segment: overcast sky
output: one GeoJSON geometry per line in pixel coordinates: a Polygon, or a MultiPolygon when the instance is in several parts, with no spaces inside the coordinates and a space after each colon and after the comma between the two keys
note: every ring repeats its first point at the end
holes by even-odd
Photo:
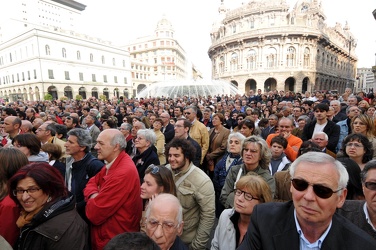
{"type": "MultiPolygon", "coordinates": [[[[85,33],[111,41],[117,44],[123,45],[136,38],[153,34],[158,21],[165,15],[171,22],[175,30],[175,37],[185,50],[189,58],[203,74],[205,78],[211,78],[211,64],[207,52],[210,45],[210,33],[213,22],[217,19],[220,0],[137,0],[133,1],[125,0],[76,0],[88,6],[82,13],[83,20],[79,26],[85,33]]],[[[327,24],[333,27],[336,21],[344,25],[347,20],[350,27],[357,40],[358,45],[356,51],[358,58],[358,67],[370,67],[375,65],[376,41],[376,21],[371,14],[376,7],[376,0],[359,0],[355,1],[345,0],[321,0],[327,19],[327,24]]],[[[230,8],[238,6],[243,2],[247,3],[247,0],[225,0],[225,5],[230,8]]],[[[298,0],[286,0],[292,6],[298,0]]]]}

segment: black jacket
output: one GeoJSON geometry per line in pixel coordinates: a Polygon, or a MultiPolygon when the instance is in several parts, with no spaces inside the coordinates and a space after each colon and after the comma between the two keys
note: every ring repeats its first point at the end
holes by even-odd
{"type": "Polygon", "coordinates": [[[154,164],[154,165],[158,165],[160,164],[159,159],[156,153],[153,149],[153,147],[150,147],[142,153],[140,155],[139,153],[134,156],[133,159],[132,159],[137,168],[140,179],[141,185],[143,182],[143,180],[145,175],[145,171],[149,165],[154,164]]]}
{"type": "MultiPolygon", "coordinates": [[[[338,143],[340,134],[340,128],[337,124],[332,121],[328,120],[327,124],[324,128],[323,132],[325,132],[329,138],[327,147],[326,148],[333,152],[336,152],[336,147],[338,143]]],[[[301,139],[304,141],[311,139],[314,131],[315,126],[317,121],[315,120],[307,124],[306,124],[303,130],[302,137],[301,139]]]]}
{"type": "MultiPolygon", "coordinates": [[[[90,178],[94,177],[102,168],[104,165],[104,163],[96,158],[88,152],[83,159],[79,161],[72,163],[72,179],[71,192],[75,195],[77,204],[77,211],[86,222],[88,222],[85,211],[86,201],[85,203],[83,191],[90,178]]],[[[70,156],[67,160],[67,164],[75,159],[70,156]]],[[[65,181],[68,183],[68,180],[65,181]]]]}
{"type": "Polygon", "coordinates": [[[21,228],[21,233],[16,245],[15,250],[73,250],[78,250],[89,249],[88,244],[88,226],[82,219],[77,212],[75,208],[75,200],[73,194],[69,197],[61,198],[52,203],[47,203],[41,211],[37,214],[34,217],[30,223],[21,228]]]}
{"type": "Polygon", "coordinates": [[[165,137],[165,144],[167,144],[174,138],[175,134],[174,125],[173,125],[170,123],[169,122],[165,129],[163,133],[163,129],[162,127],[161,131],[164,135],[165,137]]]}

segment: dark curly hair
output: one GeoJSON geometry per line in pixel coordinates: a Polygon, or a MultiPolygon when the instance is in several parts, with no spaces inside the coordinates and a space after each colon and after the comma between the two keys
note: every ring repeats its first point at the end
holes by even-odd
{"type": "Polygon", "coordinates": [[[195,149],[190,142],[186,139],[174,138],[166,147],[166,159],[168,159],[168,155],[170,150],[170,148],[181,148],[185,158],[187,158],[191,163],[194,159],[196,154],[196,150],[195,149]]]}
{"type": "Polygon", "coordinates": [[[373,148],[372,144],[367,137],[359,133],[352,133],[345,137],[345,138],[342,143],[341,151],[342,151],[344,156],[346,157],[350,157],[349,156],[346,152],[346,144],[350,142],[355,141],[359,142],[362,144],[365,151],[365,155],[364,153],[362,160],[362,163],[366,163],[371,160],[372,160],[373,156],[373,148]]]}

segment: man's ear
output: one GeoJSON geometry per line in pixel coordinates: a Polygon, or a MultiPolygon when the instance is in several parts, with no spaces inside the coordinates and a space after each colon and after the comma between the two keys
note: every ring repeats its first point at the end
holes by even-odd
{"type": "Polygon", "coordinates": [[[183,221],[179,224],[178,231],[177,235],[180,236],[181,236],[183,231],[184,221],[183,221]]]}

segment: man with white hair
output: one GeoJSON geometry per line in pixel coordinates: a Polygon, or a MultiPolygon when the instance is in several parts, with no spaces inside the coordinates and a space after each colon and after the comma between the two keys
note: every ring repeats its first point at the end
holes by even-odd
{"type": "Polygon", "coordinates": [[[182,234],[184,222],[183,221],[183,210],[178,198],[171,194],[166,193],[162,193],[152,200],[149,204],[146,211],[146,234],[157,243],[162,250],[176,249],[183,250],[188,250],[188,248],[179,237],[182,234]]]}
{"type": "Polygon", "coordinates": [[[323,152],[333,157],[334,158],[336,158],[336,154],[325,147],[328,145],[328,139],[329,141],[328,135],[324,132],[315,132],[312,137],[312,141],[316,143],[322,151],[323,152]]]}
{"type": "Polygon", "coordinates": [[[345,201],[347,193],[347,184],[349,176],[345,167],[331,156],[317,152],[308,152],[297,158],[290,167],[292,201],[281,203],[269,203],[259,204],[254,207],[247,232],[238,250],[253,249],[365,249],[376,249],[376,242],[373,238],[336,212],[337,208],[341,208],[345,201]]]}
{"type": "Polygon", "coordinates": [[[334,108],[334,113],[332,121],[336,123],[343,120],[347,119],[346,113],[342,112],[341,109],[341,105],[340,101],[336,100],[332,100],[330,103],[330,106],[334,108]]]}

